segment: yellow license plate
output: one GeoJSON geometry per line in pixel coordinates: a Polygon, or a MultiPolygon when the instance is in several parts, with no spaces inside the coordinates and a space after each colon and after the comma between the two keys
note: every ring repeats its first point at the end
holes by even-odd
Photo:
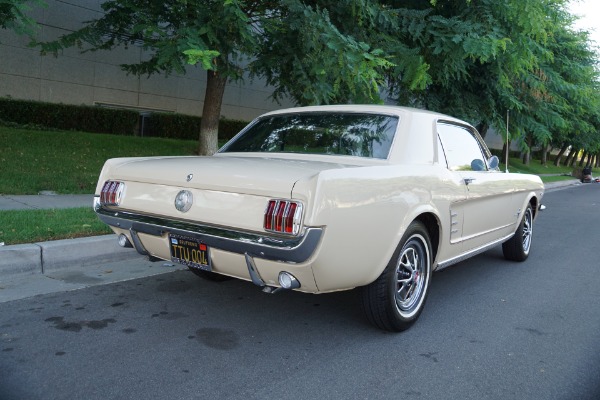
{"type": "Polygon", "coordinates": [[[193,238],[174,234],[169,234],[171,261],[183,264],[189,267],[196,268],[207,271],[211,271],[212,270],[210,262],[209,251],[209,247],[205,244],[193,238]]]}

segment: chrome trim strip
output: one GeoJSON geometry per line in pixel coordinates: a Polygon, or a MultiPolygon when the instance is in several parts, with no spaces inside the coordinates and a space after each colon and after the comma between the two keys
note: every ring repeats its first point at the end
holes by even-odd
{"type": "Polygon", "coordinates": [[[311,257],[319,243],[323,232],[322,228],[306,228],[300,236],[287,237],[240,231],[186,221],[175,220],[162,217],[140,214],[124,211],[116,211],[107,209],[100,205],[96,205],[95,210],[100,220],[109,225],[118,228],[128,230],[132,233],[132,239],[140,233],[156,236],[162,236],[171,233],[192,237],[211,247],[240,254],[248,254],[253,257],[291,263],[302,263],[311,257]]]}
{"type": "MultiPolygon", "coordinates": [[[[465,241],[484,235],[488,234],[504,229],[508,227],[519,223],[519,221],[515,221],[515,222],[507,224],[503,226],[498,227],[482,232],[481,232],[467,236],[461,238],[460,241],[465,241]]],[[[509,235],[512,236],[512,235],[513,234],[509,235]]]]}
{"type": "Polygon", "coordinates": [[[504,242],[514,236],[514,232],[509,235],[486,245],[480,247],[467,252],[463,254],[448,260],[438,263],[437,266],[436,271],[438,271],[448,267],[464,260],[471,257],[484,252],[499,244],[504,242]]]}
{"type": "Polygon", "coordinates": [[[273,231],[276,223],[276,216],[281,205],[281,201],[276,199],[275,204],[271,218],[271,225],[272,229],[273,231]]]}

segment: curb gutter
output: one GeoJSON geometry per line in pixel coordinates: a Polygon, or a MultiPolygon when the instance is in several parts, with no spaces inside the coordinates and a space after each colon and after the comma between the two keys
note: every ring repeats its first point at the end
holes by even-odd
{"type": "Polygon", "coordinates": [[[42,274],[75,266],[80,267],[139,258],[139,254],[133,249],[120,247],[117,242],[117,236],[113,234],[73,239],[68,239],[27,244],[0,246],[0,278],[22,275],[42,274]]]}

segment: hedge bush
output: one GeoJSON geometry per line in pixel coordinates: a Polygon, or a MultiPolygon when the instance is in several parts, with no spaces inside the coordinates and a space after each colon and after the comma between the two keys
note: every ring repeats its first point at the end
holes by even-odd
{"type": "Polygon", "coordinates": [[[197,140],[200,129],[201,119],[200,117],[179,114],[159,113],[152,113],[149,117],[145,119],[147,126],[144,126],[144,136],[160,137],[165,138],[192,140],[197,140]]]}
{"type": "MultiPolygon", "coordinates": [[[[197,140],[200,129],[201,118],[189,115],[165,113],[151,113],[142,119],[140,112],[132,110],[107,108],[95,106],[57,104],[33,101],[26,101],[7,98],[0,98],[0,121],[7,123],[14,123],[24,126],[34,126],[62,130],[73,130],[97,133],[107,133],[125,135],[139,135],[143,124],[143,134],[149,136],[177,139],[197,140]]],[[[219,125],[219,140],[228,140],[240,131],[248,122],[242,121],[222,119],[219,125]]]]}
{"type": "MultiPolygon", "coordinates": [[[[200,129],[201,117],[192,116],[180,114],[158,113],[152,113],[144,124],[148,123],[148,126],[144,126],[144,135],[167,138],[193,140],[197,140],[200,129]]],[[[249,123],[248,122],[236,120],[221,119],[219,123],[219,140],[229,140],[249,123]]]]}
{"type": "Polygon", "coordinates": [[[126,135],[132,135],[136,133],[136,128],[138,123],[139,113],[132,110],[112,109],[90,106],[80,106],[8,99],[0,97],[0,119],[22,125],[39,125],[54,129],[67,130],[75,130],[99,133],[106,133],[126,135]]]}
{"type": "Polygon", "coordinates": [[[249,122],[247,121],[221,119],[219,126],[219,139],[228,140],[230,139],[242,130],[249,122]]]}

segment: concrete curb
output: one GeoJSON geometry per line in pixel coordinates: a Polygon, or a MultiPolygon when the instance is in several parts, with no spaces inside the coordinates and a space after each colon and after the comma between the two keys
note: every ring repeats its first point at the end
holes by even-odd
{"type": "Polygon", "coordinates": [[[76,266],[83,267],[105,263],[128,260],[141,257],[136,251],[130,248],[122,248],[117,243],[117,235],[108,235],[34,243],[28,244],[0,246],[0,278],[4,278],[21,275],[42,274],[49,272],[76,266]]]}
{"type": "Polygon", "coordinates": [[[3,277],[22,274],[32,274],[36,272],[41,273],[42,269],[41,246],[34,244],[18,244],[20,245],[0,246],[0,277],[3,277]]]}
{"type": "Polygon", "coordinates": [[[559,181],[547,183],[544,184],[545,188],[545,190],[549,190],[566,188],[574,186],[578,186],[583,185],[579,180],[573,179],[574,180],[569,180],[559,181]]]}

